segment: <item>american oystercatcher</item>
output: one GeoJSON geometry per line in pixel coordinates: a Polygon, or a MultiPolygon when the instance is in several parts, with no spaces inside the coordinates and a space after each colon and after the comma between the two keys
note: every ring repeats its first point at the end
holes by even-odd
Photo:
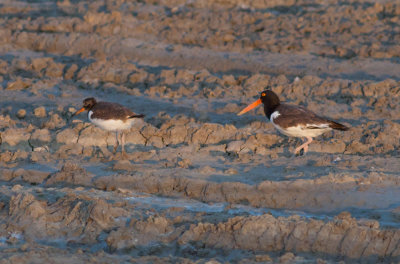
{"type": "Polygon", "coordinates": [[[116,131],[116,144],[114,147],[114,155],[119,145],[118,132],[121,131],[121,136],[122,154],[125,155],[124,144],[124,130],[131,128],[138,118],[142,118],[145,116],[142,114],[136,114],[129,109],[117,103],[103,102],[97,102],[94,97],[84,99],[83,103],[83,107],[72,115],[72,117],[84,111],[88,111],[88,118],[92,123],[101,128],[108,131],[116,131]]]}
{"type": "Polygon", "coordinates": [[[308,150],[308,145],[312,142],[313,138],[333,129],[345,131],[350,129],[349,128],[341,124],[319,116],[313,112],[303,107],[281,103],[279,98],[272,90],[266,90],[261,93],[260,98],[242,110],[238,115],[241,115],[256,107],[262,103],[264,106],[264,111],[266,116],[271,122],[282,134],[293,137],[298,137],[307,139],[307,141],[295,149],[294,153],[296,154],[303,149],[305,154],[308,150]]]}

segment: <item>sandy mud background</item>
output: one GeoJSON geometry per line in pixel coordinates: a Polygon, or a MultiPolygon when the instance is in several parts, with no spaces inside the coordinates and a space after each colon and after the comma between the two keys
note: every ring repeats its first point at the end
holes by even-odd
{"type": "Polygon", "coordinates": [[[265,1],[259,0],[145,1],[0,1],[0,263],[211,263],[355,263],[397,262],[400,258],[400,63],[400,4],[394,1],[309,1],[305,0],[265,1]],[[281,135],[267,121],[261,108],[239,117],[235,114],[253,100],[268,84],[285,101],[301,105],[352,127],[348,132],[332,132],[315,139],[307,156],[294,157],[291,153],[300,142],[281,135]],[[128,160],[112,153],[115,136],[89,124],[85,114],[73,119],[70,115],[80,107],[84,98],[93,96],[101,100],[120,103],[147,117],[126,135],[128,160]]]}

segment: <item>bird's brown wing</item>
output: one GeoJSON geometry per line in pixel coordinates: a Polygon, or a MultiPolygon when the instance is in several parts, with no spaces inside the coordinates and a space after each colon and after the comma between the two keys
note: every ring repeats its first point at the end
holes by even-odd
{"type": "Polygon", "coordinates": [[[313,112],[303,107],[284,104],[282,104],[275,109],[281,114],[274,119],[274,123],[278,125],[283,128],[294,127],[299,125],[309,129],[314,129],[327,128],[329,125],[329,120],[325,118],[321,117],[317,115],[313,112]]]}
{"type": "Polygon", "coordinates": [[[91,118],[100,118],[105,120],[112,119],[119,119],[124,120],[130,118],[131,116],[135,116],[135,113],[133,112],[129,109],[121,105],[116,103],[103,102],[99,102],[91,109],[93,112],[91,118]]]}

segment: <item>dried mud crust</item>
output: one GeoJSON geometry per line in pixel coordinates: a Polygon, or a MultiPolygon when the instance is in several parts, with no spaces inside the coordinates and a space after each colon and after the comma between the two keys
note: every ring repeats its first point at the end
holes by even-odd
{"type": "MultiPolygon", "coordinates": [[[[384,58],[400,57],[398,28],[400,9],[398,3],[387,2],[377,3],[370,1],[351,1],[339,4],[335,1],[269,1],[213,1],[189,2],[185,1],[167,1],[115,2],[111,4],[104,4],[99,1],[81,1],[77,3],[63,2],[47,2],[43,5],[35,4],[10,3],[0,10],[10,18],[4,20],[5,30],[11,37],[3,42],[11,41],[25,48],[30,47],[37,50],[60,49],[74,47],[81,38],[90,35],[93,42],[112,36],[120,38],[161,39],[166,43],[171,44],[171,50],[178,49],[183,45],[197,46],[232,52],[266,51],[284,53],[315,53],[319,56],[344,58],[361,57],[384,58]],[[25,41],[31,38],[39,38],[53,35],[54,42],[45,42],[25,41]],[[77,33],[69,36],[70,42],[62,44],[62,38],[65,33],[77,33]],[[55,37],[54,33],[61,33],[61,38],[55,37]]],[[[111,47],[76,45],[88,52],[92,49],[102,49],[104,55],[111,47]]]]}
{"type": "Polygon", "coordinates": [[[400,100],[398,27],[400,10],[398,4],[389,2],[285,1],[76,1],[44,1],[40,3],[9,1],[0,6],[0,105],[0,263],[20,263],[53,259],[58,261],[116,263],[181,263],[334,262],[338,260],[368,262],[398,261],[399,243],[400,100]],[[348,132],[331,132],[314,140],[306,156],[294,157],[291,153],[300,142],[280,135],[266,119],[261,108],[239,118],[235,115],[268,85],[285,101],[298,104],[352,127],[348,132]],[[70,118],[84,98],[93,96],[101,100],[118,102],[147,117],[126,133],[127,158],[111,153],[116,136],[89,124],[85,116],[70,118]]]}
{"type": "MultiPolygon", "coordinates": [[[[345,212],[328,221],[309,219],[296,215],[285,217],[275,217],[270,214],[255,216],[239,216],[233,217],[228,208],[222,209],[215,216],[205,212],[196,212],[187,207],[179,207],[179,203],[154,211],[141,202],[131,202],[133,198],[140,198],[127,189],[119,189],[114,192],[105,192],[94,189],[64,187],[60,190],[40,187],[25,187],[15,184],[12,189],[2,187],[2,229],[0,234],[3,246],[8,245],[21,250],[2,250],[3,260],[10,259],[26,262],[30,256],[39,259],[54,257],[63,259],[69,256],[82,255],[83,260],[74,260],[79,263],[88,258],[119,262],[130,261],[160,261],[184,263],[192,263],[193,257],[199,254],[206,258],[222,259],[218,255],[227,250],[237,250],[230,254],[224,253],[226,258],[254,262],[259,261],[260,255],[252,255],[248,252],[297,252],[298,256],[292,253],[291,261],[306,261],[310,257],[301,253],[316,252],[325,253],[329,262],[329,256],[346,256],[348,260],[361,259],[372,263],[385,258],[397,259],[400,253],[398,247],[400,236],[399,230],[382,230],[376,220],[366,220],[358,221],[345,212]],[[172,251],[177,252],[180,257],[143,258],[143,254],[162,254],[172,251]],[[132,252],[119,258],[113,254],[127,251],[132,252]],[[90,252],[97,247],[104,247],[104,251],[90,252]],[[39,245],[42,240],[48,241],[46,245],[39,245]],[[216,216],[220,221],[213,223],[216,216]],[[57,244],[62,247],[57,250],[57,244]]],[[[262,255],[262,259],[269,261],[277,261],[284,256],[278,257],[273,253],[269,255],[262,255]]]]}

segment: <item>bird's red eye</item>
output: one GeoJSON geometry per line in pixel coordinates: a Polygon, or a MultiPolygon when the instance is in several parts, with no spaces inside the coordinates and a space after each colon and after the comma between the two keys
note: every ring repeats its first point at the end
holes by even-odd
{"type": "Polygon", "coordinates": [[[261,96],[266,96],[266,93],[262,93],[261,96]]]}

